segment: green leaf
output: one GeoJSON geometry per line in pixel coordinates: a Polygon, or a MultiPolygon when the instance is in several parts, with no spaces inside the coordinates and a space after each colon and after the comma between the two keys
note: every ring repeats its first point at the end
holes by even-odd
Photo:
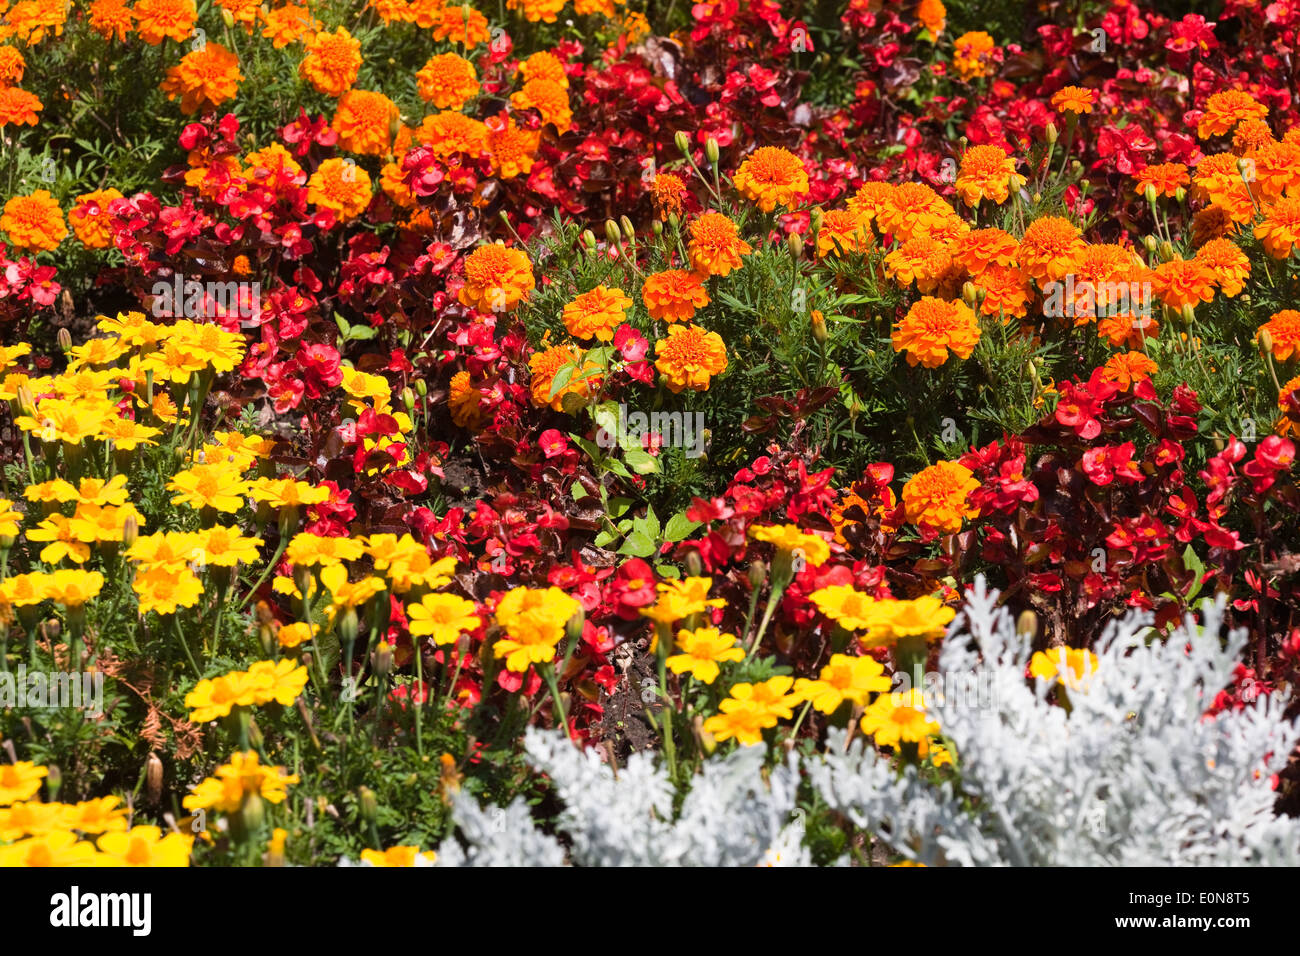
{"type": "Polygon", "coordinates": [[[655,553],[657,547],[654,541],[640,531],[633,531],[626,539],[616,553],[630,555],[636,557],[647,557],[655,553]]]}
{"type": "Polygon", "coordinates": [[[567,363],[560,367],[553,378],[548,398],[552,400],[569,383],[573,375],[575,368],[572,363],[567,363]]]}
{"type": "Polygon", "coordinates": [[[659,539],[661,532],[661,525],[659,520],[653,509],[653,505],[647,505],[647,515],[638,521],[638,525],[647,535],[653,539],[659,539]]]}
{"type": "Polygon", "coordinates": [[[659,472],[658,459],[638,447],[625,451],[624,458],[628,467],[640,475],[654,474],[659,472]]]}
{"type": "Polygon", "coordinates": [[[674,543],[683,540],[699,527],[702,523],[688,519],[684,513],[677,513],[669,518],[664,531],[664,537],[666,541],[674,543]]]}
{"type": "Polygon", "coordinates": [[[616,535],[606,530],[601,530],[596,536],[594,540],[595,546],[603,548],[612,542],[616,539],[616,535]]]}
{"type": "Polygon", "coordinates": [[[608,505],[608,512],[612,517],[617,518],[624,515],[633,502],[631,498],[615,497],[609,500],[608,505]]]}

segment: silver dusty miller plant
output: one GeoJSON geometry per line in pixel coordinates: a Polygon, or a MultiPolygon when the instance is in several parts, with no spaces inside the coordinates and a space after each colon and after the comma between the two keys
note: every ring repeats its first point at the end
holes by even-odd
{"type": "Polygon", "coordinates": [[[828,803],[907,858],[931,865],[1295,865],[1300,862],[1300,821],[1274,817],[1270,776],[1284,765],[1300,733],[1282,714],[1287,701],[1278,695],[1261,696],[1252,707],[1206,719],[1203,715],[1217,691],[1227,685],[1246,639],[1244,631],[1220,637],[1224,604],[1205,605],[1203,625],[1189,619],[1167,640],[1154,635],[1148,615],[1134,614],[1110,625],[1096,646],[1097,670],[1068,693],[1069,709],[1046,701],[1052,682],[1025,678],[1029,645],[980,579],[945,639],[940,666],[945,675],[986,668],[992,681],[992,707],[971,707],[965,700],[936,697],[929,710],[955,747],[959,781],[935,787],[919,780],[913,767],[899,774],[861,740],[844,750],[844,733],[832,734],[824,757],[808,762],[809,775],[828,803]]]}
{"type": "MultiPolygon", "coordinates": [[[[1282,714],[1287,700],[1276,694],[1261,696],[1252,706],[1206,719],[1204,713],[1217,691],[1229,684],[1246,637],[1243,631],[1220,637],[1224,605],[1206,605],[1200,626],[1190,619],[1166,640],[1155,634],[1146,615],[1134,614],[1111,624],[1096,645],[1097,671],[1065,692],[1068,707],[1048,700],[1054,681],[1025,677],[1030,645],[980,578],[950,630],[941,653],[939,691],[978,671],[993,693],[979,696],[935,694],[928,707],[953,751],[957,777],[938,785],[878,754],[871,741],[832,730],[823,753],[805,760],[802,769],[827,804],[900,857],[930,865],[1300,865],[1300,822],[1274,816],[1270,776],[1284,765],[1300,733],[1282,714]]],[[[554,822],[572,848],[536,829],[522,799],[505,808],[481,808],[471,796],[458,796],[453,816],[467,847],[445,840],[436,865],[807,865],[802,812],[794,809],[800,769],[793,756],[764,775],[765,747],[745,747],[706,762],[677,811],[668,776],[649,753],[635,754],[617,774],[593,751],[578,751],[559,733],[529,729],[524,740],[531,765],[549,776],[565,808],[554,822]]]]}

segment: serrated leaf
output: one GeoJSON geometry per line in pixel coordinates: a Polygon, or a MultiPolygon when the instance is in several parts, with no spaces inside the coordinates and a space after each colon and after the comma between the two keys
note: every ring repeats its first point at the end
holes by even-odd
{"type": "Polygon", "coordinates": [[[616,553],[645,558],[653,554],[657,549],[655,542],[640,531],[633,531],[626,539],[616,553]]]}
{"type": "Polygon", "coordinates": [[[575,366],[571,363],[566,363],[557,370],[553,378],[549,392],[548,399],[553,400],[555,396],[561,392],[565,386],[569,384],[575,370],[575,366]]]}
{"type": "Polygon", "coordinates": [[[670,517],[664,529],[664,537],[666,541],[674,543],[683,540],[699,527],[701,523],[687,518],[684,513],[677,513],[670,517]]]}

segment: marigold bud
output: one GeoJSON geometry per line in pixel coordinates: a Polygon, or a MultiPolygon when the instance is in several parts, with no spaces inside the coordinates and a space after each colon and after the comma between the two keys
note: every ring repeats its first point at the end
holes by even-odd
{"type": "Polygon", "coordinates": [[[630,239],[635,236],[635,230],[632,222],[627,215],[621,215],[619,221],[622,233],[625,238],[630,239]]]}
{"type": "Polygon", "coordinates": [[[362,785],[357,790],[359,812],[362,819],[369,823],[377,821],[378,811],[377,798],[373,790],[366,786],[362,785]]]}
{"type": "Polygon", "coordinates": [[[976,287],[972,281],[967,281],[963,284],[962,291],[963,300],[966,304],[973,307],[975,305],[977,294],[976,287]]]}
{"type": "Polygon", "coordinates": [[[750,564],[748,571],[748,578],[752,588],[756,590],[762,586],[767,576],[767,567],[765,562],[760,558],[755,558],[750,564]]]}
{"type": "Polygon", "coordinates": [[[703,569],[702,560],[698,551],[692,550],[686,555],[685,562],[688,576],[693,577],[700,577],[703,573],[703,569]]]}
{"type": "Polygon", "coordinates": [[[66,328],[60,328],[56,335],[57,342],[61,350],[65,353],[69,352],[72,347],[72,340],[70,331],[66,328]]]}
{"type": "Polygon", "coordinates": [[[1147,202],[1153,205],[1156,203],[1158,196],[1157,191],[1154,185],[1148,184],[1144,190],[1144,196],[1147,202]]]}
{"type": "Polygon", "coordinates": [[[157,754],[151,751],[146,757],[145,766],[145,802],[150,805],[157,805],[161,797],[164,769],[161,761],[157,754]]]}
{"type": "Polygon", "coordinates": [[[582,240],[585,246],[589,249],[596,249],[597,241],[594,232],[589,229],[585,229],[582,234],[582,240]]]}
{"type": "Polygon", "coordinates": [[[224,24],[227,29],[233,28],[235,25],[235,20],[233,12],[227,8],[222,8],[221,13],[221,17],[224,24]]]}
{"type": "Polygon", "coordinates": [[[373,666],[376,676],[382,679],[387,677],[392,672],[394,660],[394,654],[392,646],[385,641],[381,640],[376,647],[373,656],[373,666]]]}
{"type": "Polygon", "coordinates": [[[690,153],[690,142],[687,133],[679,130],[675,134],[674,141],[677,148],[683,155],[689,157],[690,153]]]}
{"type": "Polygon", "coordinates": [[[1181,203],[1185,200],[1187,193],[1186,189],[1182,186],[1176,187],[1174,196],[1177,202],[1181,203]]]}
{"type": "Polygon", "coordinates": [[[1154,235],[1145,235],[1142,240],[1144,248],[1149,254],[1155,253],[1158,247],[1158,241],[1154,235]]]}
{"type": "Polygon", "coordinates": [[[1271,354],[1273,350],[1274,344],[1271,334],[1268,330],[1260,330],[1258,337],[1258,341],[1261,351],[1267,354],[1271,354]]]}
{"type": "Polygon", "coordinates": [[[713,137],[709,137],[706,143],[705,153],[708,160],[711,165],[717,165],[719,161],[720,153],[718,141],[713,137]]]}
{"type": "Polygon", "coordinates": [[[1057,141],[1059,136],[1059,132],[1054,122],[1050,121],[1046,125],[1046,131],[1045,129],[1047,143],[1054,145],[1057,141]]]}
{"type": "Polygon", "coordinates": [[[796,260],[801,259],[804,247],[803,239],[801,235],[797,233],[790,233],[787,238],[787,244],[792,257],[796,260]]]}
{"type": "Polygon", "coordinates": [[[1164,261],[1168,261],[1172,260],[1174,253],[1172,244],[1167,240],[1159,243],[1158,249],[1160,258],[1164,261]]]}
{"type": "Polygon", "coordinates": [[[818,310],[813,310],[811,314],[811,319],[812,333],[815,340],[820,344],[825,344],[828,339],[828,328],[823,314],[818,310]]]}

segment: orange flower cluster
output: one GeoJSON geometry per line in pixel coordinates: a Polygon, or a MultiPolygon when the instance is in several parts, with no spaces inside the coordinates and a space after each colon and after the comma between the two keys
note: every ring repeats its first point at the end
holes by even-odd
{"type": "Polygon", "coordinates": [[[778,147],[760,147],[747,157],[734,176],[734,186],[747,198],[757,203],[764,212],[772,212],[779,205],[790,209],[809,192],[809,179],[803,164],[793,153],[778,147]]]}
{"type": "Polygon", "coordinates": [[[391,145],[390,137],[392,127],[399,115],[397,105],[383,93],[352,89],[345,93],[339,100],[337,109],[331,125],[338,134],[340,148],[362,155],[382,156],[389,153],[391,145]]]}
{"type": "Polygon", "coordinates": [[[479,92],[479,85],[473,63],[454,53],[446,53],[433,55],[417,74],[417,87],[420,97],[440,109],[459,109],[479,92]]]}
{"type": "Polygon", "coordinates": [[[918,473],[903,486],[902,499],[907,520],[923,529],[948,534],[959,532],[964,519],[976,516],[979,510],[968,507],[968,496],[980,487],[980,483],[969,469],[955,462],[941,461],[918,473]]]}
{"type": "Polygon", "coordinates": [[[656,343],[656,359],[655,366],[664,377],[665,383],[674,394],[685,390],[708,391],[712,377],[724,373],[728,364],[724,342],[718,334],[692,324],[676,324],[669,327],[667,336],[656,343]]]}
{"type": "Polygon", "coordinates": [[[201,48],[187,53],[177,65],[168,70],[160,88],[171,99],[181,98],[181,111],[187,115],[213,109],[236,96],[238,85],[243,79],[237,56],[220,44],[209,42],[201,48]]]}
{"type": "Polygon", "coordinates": [[[977,318],[971,308],[961,301],[947,301],[926,295],[912,305],[906,316],[895,329],[892,335],[894,352],[906,352],[907,363],[914,367],[919,363],[927,368],[938,368],[947,361],[950,352],[963,359],[969,358],[980,338],[980,329],[977,318]]]}
{"type": "Polygon", "coordinates": [[[355,83],[362,61],[360,50],[360,41],[352,37],[344,27],[340,26],[332,33],[318,32],[307,41],[307,55],[300,65],[300,73],[318,92],[333,97],[339,97],[355,83]]]}
{"type": "Polygon", "coordinates": [[[647,276],[642,288],[642,299],[651,317],[669,323],[690,320],[699,308],[706,306],[710,301],[701,276],[691,271],[671,269],[647,276]]]}
{"type": "Polygon", "coordinates": [[[5,233],[10,243],[16,248],[38,251],[52,251],[67,237],[68,230],[58,203],[48,190],[37,190],[31,194],[16,196],[6,202],[0,220],[0,231],[5,233]]]}
{"type": "Polygon", "coordinates": [[[531,265],[526,253],[497,243],[481,246],[467,257],[464,265],[465,283],[458,295],[459,302],[483,312],[500,312],[509,311],[526,299],[535,286],[531,265]]]}
{"type": "Polygon", "coordinates": [[[594,337],[601,342],[610,342],[613,338],[615,329],[625,321],[627,310],[633,306],[632,300],[619,290],[600,285],[579,295],[564,307],[562,317],[566,329],[576,338],[585,339],[594,337]]]}

